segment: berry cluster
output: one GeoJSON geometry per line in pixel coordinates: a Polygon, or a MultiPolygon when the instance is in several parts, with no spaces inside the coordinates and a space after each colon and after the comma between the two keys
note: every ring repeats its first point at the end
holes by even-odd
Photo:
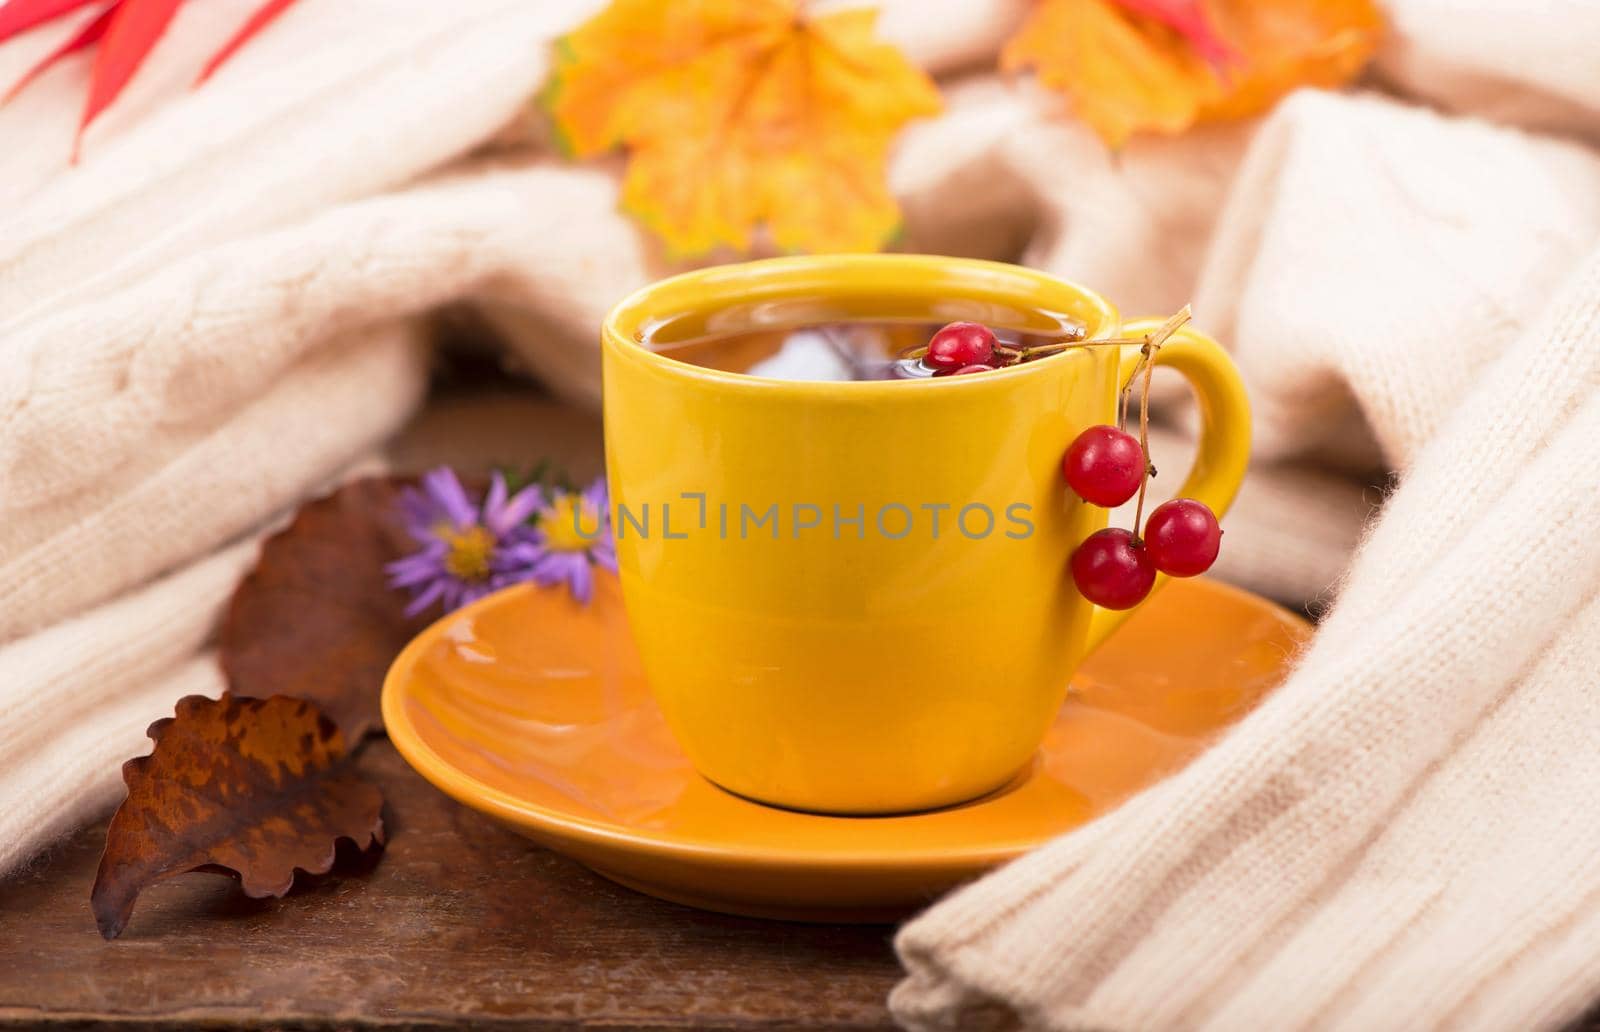
{"type": "Polygon", "coordinates": [[[933,335],[922,358],[923,362],[932,369],[935,376],[971,374],[990,371],[999,367],[996,335],[989,327],[975,322],[953,322],[943,327],[933,335]]]}
{"type": "MultiPolygon", "coordinates": [[[[1109,609],[1128,609],[1142,601],[1152,590],[1157,572],[1180,577],[1195,576],[1209,569],[1218,555],[1222,531],[1214,514],[1202,501],[1177,497],[1154,508],[1145,524],[1143,537],[1125,528],[1106,528],[1090,536],[1072,554],[1070,565],[1076,587],[1089,601],[1109,609]]],[[[1120,434],[1138,447],[1136,440],[1112,427],[1092,427],[1085,435],[1106,431],[1120,434]]],[[[1080,495],[1084,494],[1074,477],[1075,470],[1069,464],[1067,480],[1080,495]]],[[[1082,436],[1069,453],[1077,450],[1082,436]]]]}
{"type": "Polygon", "coordinates": [[[1153,358],[1163,342],[1190,318],[1187,306],[1155,331],[1139,340],[1065,340],[1032,347],[1014,347],[1000,343],[991,328],[975,322],[951,322],[933,335],[926,347],[907,354],[940,376],[982,373],[1076,347],[1141,345],[1142,358],[1122,393],[1120,424],[1126,424],[1129,395],[1142,373],[1138,438],[1118,426],[1098,425],[1083,431],[1068,448],[1061,467],[1069,487],[1086,502],[1109,509],[1138,497],[1133,529],[1108,528],[1091,535],[1074,552],[1069,563],[1075,583],[1082,596],[1105,609],[1128,610],[1149,595],[1158,572],[1180,577],[1196,576],[1210,568],[1219,553],[1221,532],[1216,516],[1202,501],[1179,497],[1154,508],[1140,533],[1146,486],[1154,471],[1148,460],[1148,401],[1153,358]]]}
{"type": "Polygon", "coordinates": [[[960,321],[948,324],[933,334],[927,345],[907,351],[900,357],[906,376],[911,378],[930,375],[937,377],[987,372],[1054,355],[1076,347],[1105,346],[1127,342],[1115,341],[1083,341],[1083,327],[1074,325],[1061,327],[1056,339],[1027,344],[1025,335],[1019,334],[1019,339],[1003,342],[990,327],[976,322],[960,321]]]}
{"type": "Polygon", "coordinates": [[[1148,398],[1153,359],[1162,342],[1189,318],[1187,307],[1145,340],[1140,363],[1122,393],[1121,422],[1126,423],[1128,394],[1143,373],[1138,439],[1119,426],[1099,425],[1083,431],[1068,448],[1061,469],[1070,488],[1086,502],[1110,509],[1139,495],[1132,529],[1108,528],[1091,535],[1074,552],[1069,562],[1076,587],[1086,599],[1107,609],[1129,609],[1149,595],[1158,572],[1180,577],[1196,576],[1210,568],[1218,555],[1222,533],[1216,516],[1206,504],[1191,498],[1175,498],[1153,509],[1140,534],[1146,486],[1155,471],[1148,459],[1148,398]]]}

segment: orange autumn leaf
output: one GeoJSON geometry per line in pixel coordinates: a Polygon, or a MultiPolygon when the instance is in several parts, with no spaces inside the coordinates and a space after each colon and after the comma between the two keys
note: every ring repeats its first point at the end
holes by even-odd
{"type": "Polygon", "coordinates": [[[900,213],[885,181],[889,147],[902,124],[940,109],[938,91],[899,51],[873,37],[874,11],[853,9],[812,17],[801,13],[798,0],[614,0],[607,9],[560,42],[544,102],[569,152],[582,159],[624,147],[630,156],[622,186],[622,207],[655,231],[675,254],[700,254],[722,245],[748,251],[756,226],[763,225],[782,250],[853,251],[878,249],[896,232],[900,213]]]}
{"type": "Polygon", "coordinates": [[[1298,86],[1334,87],[1345,83],[1365,66],[1377,43],[1383,22],[1373,0],[1198,0],[1185,4],[1127,0],[1041,0],[1002,53],[1002,65],[1006,70],[1033,69],[1042,84],[1067,94],[1077,113],[1110,145],[1119,146],[1134,132],[1178,133],[1199,122],[1259,114],[1298,86]],[[1226,47],[1227,61],[1217,61],[1217,41],[1226,47]]]}

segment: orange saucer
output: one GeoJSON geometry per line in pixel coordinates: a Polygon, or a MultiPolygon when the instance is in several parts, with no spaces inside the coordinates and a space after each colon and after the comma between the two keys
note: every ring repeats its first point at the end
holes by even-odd
{"type": "Polygon", "coordinates": [[[602,576],[590,608],[574,603],[564,590],[519,585],[438,621],[407,646],[387,674],[382,709],[392,742],[416,769],[444,792],[624,885],[670,900],[724,912],[786,919],[868,921],[901,916],[953,887],[1086,821],[1188,762],[1219,729],[1237,720],[1280,681],[1309,628],[1303,620],[1248,592],[1205,580],[1175,581],[1148,603],[1074,678],[1058,718],[1032,765],[1006,787],[973,803],[941,811],[892,817],[823,817],[768,807],[723,792],[697,775],[675,745],[643,681],[615,579],[602,576]]]}

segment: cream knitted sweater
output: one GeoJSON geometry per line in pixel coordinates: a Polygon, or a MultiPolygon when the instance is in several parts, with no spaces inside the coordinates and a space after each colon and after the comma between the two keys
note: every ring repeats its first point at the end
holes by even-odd
{"type": "MultiPolygon", "coordinates": [[[[983,75],[1026,0],[894,0],[881,29],[944,80],[949,110],[907,132],[893,170],[911,248],[1019,259],[1095,284],[1136,314],[1194,302],[1200,322],[1234,348],[1258,408],[1257,463],[1229,525],[1223,575],[1289,600],[1340,598],[1291,683],[1191,770],[934,908],[899,939],[911,975],[893,1001],[909,1025],[1085,1028],[1520,1027],[1555,1025],[1600,992],[1596,799],[1600,552],[1584,523],[1597,506],[1600,278],[1600,68],[1585,42],[1600,38],[1600,7],[1571,0],[1392,0],[1390,38],[1366,93],[1296,95],[1262,122],[1134,143],[1113,157],[1034,89],[983,75]],[[1383,471],[1401,471],[1401,486],[1352,564],[1383,471]]],[[[557,162],[522,109],[542,78],[547,43],[599,0],[302,0],[200,91],[186,84],[254,0],[189,3],[145,70],[89,137],[82,167],[64,165],[86,76],[81,58],[56,68],[0,113],[0,755],[0,872],[117,798],[119,761],[148,747],[142,729],[183,694],[221,690],[205,642],[263,527],[378,447],[416,408],[426,379],[416,317],[441,302],[471,298],[491,311],[516,361],[580,405],[597,400],[596,324],[612,301],[662,270],[615,206],[611,171],[557,162]]],[[[8,82],[68,26],[0,46],[0,82],[8,82]]],[[[1183,402],[1170,392],[1158,464],[1181,466],[1183,402]]]]}

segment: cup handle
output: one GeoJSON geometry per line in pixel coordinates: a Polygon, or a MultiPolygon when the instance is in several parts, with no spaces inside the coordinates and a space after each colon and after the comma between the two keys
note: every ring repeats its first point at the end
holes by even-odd
{"type": "MultiPolygon", "coordinates": [[[[1247,467],[1251,429],[1249,405],[1240,374],[1225,350],[1214,339],[1185,325],[1167,339],[1157,352],[1155,366],[1174,368],[1187,379],[1197,399],[1201,425],[1195,461],[1175,496],[1192,497],[1208,505],[1221,518],[1236,496],[1247,467]]],[[[1116,611],[1096,608],[1090,620],[1087,651],[1095,650],[1138,608],[1116,611]]],[[[1141,353],[1140,345],[1130,344],[1122,350],[1117,383],[1125,387],[1138,365],[1141,353]]],[[[1165,320],[1150,318],[1130,321],[1123,327],[1123,336],[1138,337],[1155,330],[1165,320]]],[[[1158,575],[1152,594],[1163,587],[1168,577],[1158,575]]]]}

